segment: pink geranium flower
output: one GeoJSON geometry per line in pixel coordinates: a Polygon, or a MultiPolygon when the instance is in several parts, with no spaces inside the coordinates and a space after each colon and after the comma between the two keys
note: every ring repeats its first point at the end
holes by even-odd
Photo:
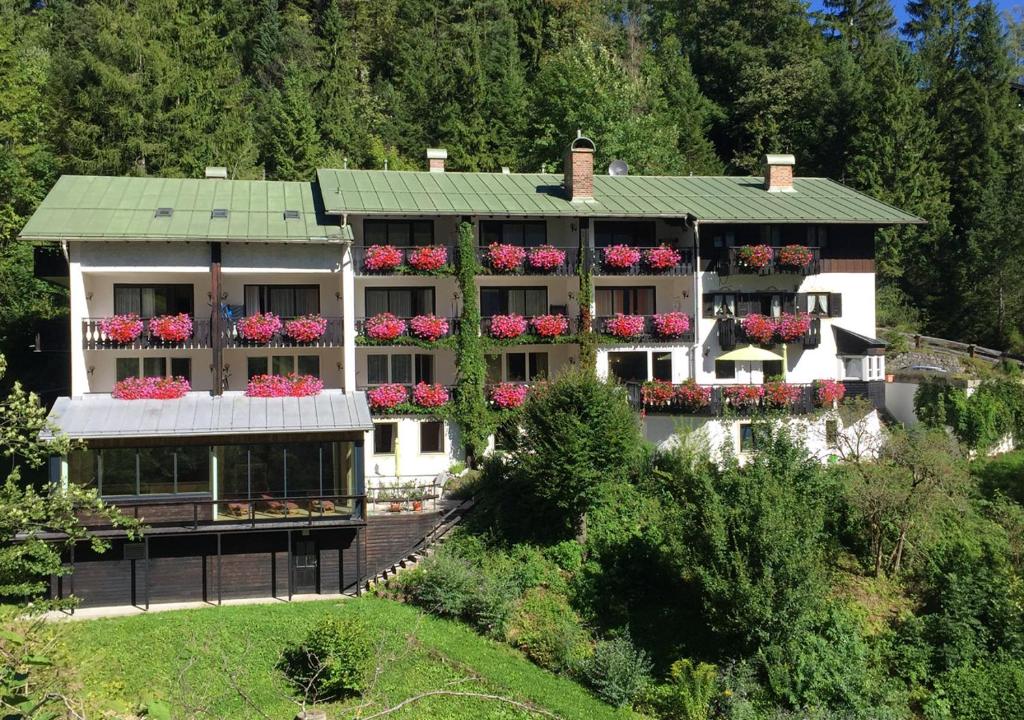
{"type": "Polygon", "coordinates": [[[310,396],[319,394],[323,388],[323,382],[317,377],[310,375],[300,375],[293,373],[286,376],[276,375],[257,375],[251,378],[247,386],[246,395],[250,397],[265,397],[269,398],[310,396]]]}
{"type": "Polygon", "coordinates": [[[148,377],[140,378],[132,377],[116,382],[111,395],[117,399],[129,400],[146,399],[177,399],[182,397],[191,390],[190,383],[183,377],[148,377]]]}
{"type": "Polygon", "coordinates": [[[365,332],[371,339],[384,341],[393,340],[406,332],[407,326],[406,322],[391,313],[380,313],[366,320],[365,327],[365,332]]]}
{"type": "Polygon", "coordinates": [[[673,311],[667,313],[654,315],[652,319],[656,333],[661,337],[669,338],[680,337],[689,331],[690,327],[690,317],[685,313],[677,311],[673,311]]]}
{"type": "Polygon", "coordinates": [[[774,339],[777,328],[777,322],[774,318],[761,314],[750,314],[743,318],[741,322],[741,326],[744,332],[749,339],[759,344],[770,344],[774,339]]]}
{"type": "Polygon", "coordinates": [[[525,333],[527,329],[527,323],[523,316],[515,314],[499,315],[492,316],[490,323],[490,335],[495,338],[500,339],[513,339],[518,337],[525,333]]]}
{"type": "Polygon", "coordinates": [[[547,271],[552,271],[560,267],[564,264],[566,257],[565,252],[550,245],[544,245],[529,249],[528,256],[528,261],[530,266],[535,269],[547,271]]]}
{"type": "Polygon", "coordinates": [[[641,315],[626,315],[619,313],[605,321],[605,329],[608,333],[616,337],[626,339],[636,338],[643,335],[645,328],[645,318],[641,315]]]}
{"type": "Polygon", "coordinates": [[[513,272],[517,270],[522,266],[526,256],[526,250],[522,247],[508,244],[498,243],[492,243],[488,246],[487,255],[487,260],[491,268],[499,272],[513,272]]]}
{"type": "Polygon", "coordinates": [[[531,321],[531,325],[539,336],[548,338],[555,337],[565,334],[568,329],[568,320],[565,315],[557,314],[551,314],[534,317],[531,321]]]}
{"type": "Polygon", "coordinates": [[[794,404],[799,400],[801,393],[801,388],[795,385],[791,385],[784,382],[769,382],[764,384],[764,398],[767,405],[774,408],[785,408],[794,404]]]}
{"type": "Polygon", "coordinates": [[[436,316],[432,314],[415,316],[408,322],[413,335],[421,339],[432,342],[436,341],[447,334],[449,330],[449,324],[446,318],[436,316]]]}
{"type": "Polygon", "coordinates": [[[417,248],[409,253],[408,262],[413,269],[424,272],[432,272],[437,271],[444,267],[447,262],[448,258],[447,248],[443,246],[427,246],[417,248]]]}
{"type": "Polygon", "coordinates": [[[268,343],[276,333],[280,332],[282,328],[282,321],[278,315],[269,313],[258,313],[240,319],[236,324],[239,335],[244,339],[259,343],[268,343]]]}
{"type": "Polygon", "coordinates": [[[393,384],[385,384],[372,389],[367,392],[368,401],[372,408],[379,409],[392,409],[402,403],[406,402],[408,398],[408,390],[404,385],[392,383],[393,384]]]}
{"type": "Polygon", "coordinates": [[[284,331],[287,336],[299,342],[312,342],[321,338],[326,331],[327,327],[327,320],[318,314],[311,314],[288,320],[284,325],[284,331]]]}
{"type": "Polygon", "coordinates": [[[705,408],[710,404],[712,392],[712,388],[698,385],[692,378],[680,385],[677,391],[677,397],[681,405],[688,410],[695,411],[705,408]]]}
{"type": "Polygon", "coordinates": [[[492,402],[498,407],[502,409],[512,409],[520,407],[525,401],[529,390],[528,385],[506,382],[497,385],[491,390],[490,397],[492,402]]]}
{"type": "Polygon", "coordinates": [[[422,381],[415,386],[413,393],[413,400],[416,405],[427,408],[436,408],[445,405],[449,399],[449,393],[443,385],[437,384],[429,384],[422,381]]]}
{"type": "Polygon", "coordinates": [[[739,247],[737,253],[739,263],[743,266],[754,269],[763,269],[768,267],[772,262],[774,255],[774,251],[769,245],[763,244],[749,245],[739,247]]]}
{"type": "Polygon", "coordinates": [[[820,380],[815,383],[816,398],[820,406],[825,407],[832,407],[844,398],[846,389],[844,383],[834,380],[820,380]]]}
{"type": "Polygon", "coordinates": [[[732,407],[739,408],[749,408],[756,407],[764,396],[765,392],[764,386],[760,385],[730,385],[723,388],[723,393],[728,402],[732,407]]]}
{"type": "Polygon", "coordinates": [[[101,320],[99,324],[102,333],[116,342],[123,344],[131,343],[141,335],[143,328],[143,323],[137,314],[129,313],[114,316],[101,320]]]}
{"type": "Polygon", "coordinates": [[[388,245],[372,245],[366,248],[364,259],[364,266],[366,270],[377,272],[387,271],[397,269],[402,263],[402,251],[395,247],[388,245]]]}
{"type": "Polygon", "coordinates": [[[784,313],[779,320],[776,327],[776,333],[781,340],[785,342],[792,342],[799,339],[809,331],[811,326],[811,316],[801,313],[794,314],[784,313]]]}
{"type": "Polygon", "coordinates": [[[810,265],[814,258],[813,251],[808,247],[802,245],[794,244],[781,247],[778,254],[778,260],[779,264],[787,267],[802,268],[810,265]]]}
{"type": "Polygon", "coordinates": [[[603,257],[604,263],[607,267],[615,269],[628,269],[639,263],[641,256],[640,250],[622,244],[605,247],[603,250],[603,257]]]}
{"type": "Polygon", "coordinates": [[[681,254],[675,249],[663,244],[657,247],[648,249],[644,252],[644,256],[647,266],[654,270],[664,271],[671,269],[678,265],[682,260],[681,254]]]}
{"type": "Polygon", "coordinates": [[[644,405],[659,406],[669,405],[676,396],[676,391],[671,382],[661,380],[645,381],[641,388],[641,396],[644,405]]]}
{"type": "Polygon", "coordinates": [[[193,330],[192,318],[187,313],[181,313],[174,315],[164,315],[151,318],[149,322],[149,331],[152,335],[165,342],[182,342],[191,337],[193,330]]]}

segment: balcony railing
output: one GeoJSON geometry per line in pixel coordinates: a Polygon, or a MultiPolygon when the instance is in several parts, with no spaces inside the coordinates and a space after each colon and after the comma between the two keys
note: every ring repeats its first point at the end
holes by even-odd
{"type": "Polygon", "coordinates": [[[816,247],[804,248],[812,254],[812,260],[807,265],[796,265],[784,264],[779,257],[783,246],[770,246],[772,253],[772,259],[763,267],[753,267],[743,261],[741,255],[743,251],[740,247],[724,248],[717,257],[715,268],[719,275],[746,274],[766,275],[787,274],[806,276],[820,273],[820,249],[816,247]]]}
{"type": "Polygon", "coordinates": [[[405,323],[405,328],[394,340],[371,338],[367,332],[366,323],[371,318],[357,318],[355,322],[356,332],[365,344],[378,346],[397,345],[406,345],[441,341],[457,334],[460,318],[456,317],[443,318],[447,321],[448,330],[433,341],[424,338],[417,335],[412,326],[413,317],[400,317],[399,319],[405,323]]]}
{"type": "Polygon", "coordinates": [[[590,260],[593,275],[643,276],[682,276],[692,274],[694,270],[693,259],[693,252],[691,248],[674,248],[681,257],[680,262],[668,268],[653,267],[648,255],[649,251],[658,249],[654,247],[645,247],[637,246],[632,248],[640,253],[639,261],[626,268],[611,267],[605,260],[605,253],[603,248],[596,248],[592,250],[590,260]]]}
{"type": "Polygon", "coordinates": [[[325,317],[327,326],[322,336],[318,339],[306,342],[295,340],[286,334],[283,326],[292,318],[286,317],[281,317],[282,329],[273,335],[269,342],[263,343],[246,339],[240,333],[237,326],[237,321],[225,321],[223,348],[280,348],[291,347],[314,348],[324,348],[341,347],[343,343],[343,334],[342,317],[325,317]]]}
{"type": "Polygon", "coordinates": [[[456,249],[451,246],[434,245],[429,247],[444,247],[446,251],[447,261],[444,268],[437,271],[423,271],[415,269],[409,262],[411,254],[419,250],[423,250],[423,246],[386,246],[400,253],[400,260],[396,266],[376,269],[367,266],[367,254],[370,248],[382,246],[371,245],[367,246],[354,246],[352,249],[355,275],[372,276],[389,276],[405,274],[423,276],[449,274],[456,264],[456,249]]]}
{"type": "MultiPolygon", "coordinates": [[[[137,519],[149,527],[181,527],[195,529],[214,525],[237,524],[252,526],[285,522],[307,524],[360,522],[364,516],[365,495],[276,495],[268,493],[256,497],[214,500],[207,496],[184,498],[122,499],[110,498],[108,503],[117,507],[123,515],[137,519]]],[[[110,522],[85,510],[76,512],[82,525],[88,529],[111,528],[110,522]]]]}
{"type": "MultiPolygon", "coordinates": [[[[525,332],[517,337],[503,339],[509,342],[516,342],[525,344],[536,343],[565,342],[568,338],[572,338],[578,333],[578,318],[566,315],[567,328],[565,332],[557,336],[549,337],[540,336],[535,329],[533,323],[534,317],[544,317],[542,316],[523,316],[526,326],[525,332]]],[[[494,319],[500,316],[487,316],[480,319],[481,336],[492,337],[492,327],[494,319]]]]}
{"type": "Polygon", "coordinates": [[[810,384],[786,384],[792,388],[796,388],[799,392],[794,399],[783,406],[777,407],[771,406],[767,400],[763,399],[751,404],[731,404],[727,396],[725,388],[734,386],[715,386],[711,388],[710,402],[703,407],[695,408],[676,397],[666,402],[643,404],[643,383],[635,382],[628,382],[624,384],[630,404],[637,410],[643,410],[647,413],[680,414],[718,417],[722,415],[728,410],[740,415],[748,415],[758,411],[774,409],[796,414],[808,414],[816,408],[814,386],[810,384]]]}
{"type": "Polygon", "coordinates": [[[579,253],[578,246],[551,246],[564,254],[564,260],[552,268],[538,267],[531,261],[530,252],[533,248],[522,248],[525,253],[524,260],[518,264],[515,269],[496,269],[492,264],[489,245],[476,247],[477,260],[483,272],[498,275],[540,275],[563,276],[575,275],[579,253]]]}
{"type": "Polygon", "coordinates": [[[211,320],[204,318],[193,318],[193,331],[191,337],[181,342],[164,341],[149,332],[149,318],[143,318],[143,331],[135,340],[125,343],[118,342],[102,331],[101,324],[104,318],[87,318],[82,320],[83,350],[121,349],[146,349],[150,348],[171,349],[202,349],[211,347],[211,320]]]}
{"type": "MultiPolygon", "coordinates": [[[[733,317],[719,317],[716,323],[719,345],[722,350],[732,350],[739,344],[759,344],[754,340],[749,338],[743,329],[741,319],[733,317]]],[[[821,319],[816,317],[811,319],[810,329],[803,336],[792,342],[801,344],[805,349],[812,349],[820,346],[821,336],[821,319]]]]}
{"type": "Polygon", "coordinates": [[[694,331],[692,317],[689,330],[680,335],[666,336],[659,334],[656,328],[653,315],[643,315],[643,331],[636,336],[623,337],[613,334],[608,328],[608,322],[616,316],[598,316],[594,318],[592,326],[594,331],[618,344],[635,344],[641,342],[676,343],[692,343],[694,339],[694,331]]]}
{"type": "MultiPolygon", "coordinates": [[[[449,399],[444,406],[422,406],[416,402],[414,394],[417,383],[405,382],[394,382],[392,383],[370,383],[357,385],[357,390],[369,393],[385,385],[400,385],[406,389],[406,400],[395,407],[389,407],[375,406],[370,397],[370,412],[375,416],[398,415],[421,415],[432,416],[437,414],[440,410],[454,402],[457,388],[453,385],[443,385],[449,399]]],[[[429,386],[437,383],[428,382],[429,386]]]]}

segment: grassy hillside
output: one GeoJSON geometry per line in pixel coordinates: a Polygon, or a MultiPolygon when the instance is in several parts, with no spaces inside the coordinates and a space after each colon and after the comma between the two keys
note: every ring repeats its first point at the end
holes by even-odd
{"type": "Polygon", "coordinates": [[[283,677],[274,668],[283,647],[300,638],[315,620],[325,613],[358,616],[378,632],[379,677],[365,698],[327,707],[329,718],[355,717],[355,706],[369,701],[359,715],[364,718],[423,692],[438,690],[491,694],[513,699],[541,712],[533,712],[501,701],[438,695],[411,703],[386,717],[400,719],[426,718],[452,720],[483,718],[521,718],[549,716],[595,720],[638,717],[633,712],[616,710],[594,698],[577,684],[539,669],[512,649],[486,639],[459,624],[423,616],[413,608],[377,598],[353,600],[213,608],[72,623],[65,626],[67,650],[81,686],[80,691],[95,715],[103,711],[131,712],[149,697],[171,703],[176,719],[200,716],[223,718],[291,718],[299,708],[283,677]]]}

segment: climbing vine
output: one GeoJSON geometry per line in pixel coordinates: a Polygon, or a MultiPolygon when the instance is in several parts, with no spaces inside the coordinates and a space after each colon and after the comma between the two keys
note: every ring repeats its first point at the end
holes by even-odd
{"type": "Polygon", "coordinates": [[[596,369],[597,335],[593,332],[591,311],[593,300],[593,283],[591,269],[589,261],[589,245],[581,223],[581,230],[579,234],[579,242],[577,266],[576,270],[579,280],[579,296],[580,318],[578,339],[580,350],[580,358],[581,366],[595,373],[596,369]]]}
{"type": "Polygon", "coordinates": [[[474,229],[471,223],[463,222],[459,225],[457,274],[462,300],[461,319],[456,342],[456,357],[457,375],[455,399],[455,417],[459,425],[466,452],[467,464],[475,464],[475,460],[482,455],[496,423],[494,414],[488,406],[485,395],[486,369],[482,339],[479,334],[480,316],[475,284],[475,279],[478,269],[475,247],[474,229]]]}
{"type": "Polygon", "coordinates": [[[914,398],[915,412],[923,424],[935,427],[949,426],[960,441],[973,450],[984,451],[991,449],[1009,433],[1018,444],[1024,437],[1024,388],[1019,383],[1004,381],[987,381],[980,384],[970,396],[965,389],[940,380],[931,380],[920,384],[914,398]]]}

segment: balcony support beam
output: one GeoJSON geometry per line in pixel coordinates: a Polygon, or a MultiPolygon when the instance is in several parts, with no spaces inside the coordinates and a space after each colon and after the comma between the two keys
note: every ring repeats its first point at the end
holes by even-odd
{"type": "Polygon", "coordinates": [[[221,290],[222,286],[221,263],[221,245],[218,241],[210,243],[211,253],[210,276],[211,286],[211,338],[213,374],[211,394],[216,395],[223,395],[224,385],[223,350],[224,337],[223,320],[221,310],[221,290]]]}

